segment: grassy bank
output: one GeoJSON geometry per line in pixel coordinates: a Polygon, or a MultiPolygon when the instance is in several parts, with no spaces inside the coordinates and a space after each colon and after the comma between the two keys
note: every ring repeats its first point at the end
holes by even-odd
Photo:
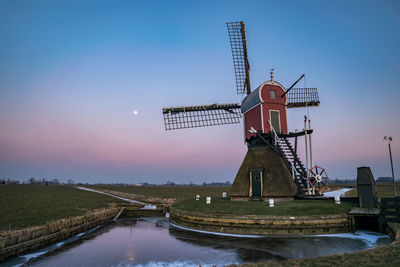
{"type": "MultiPolygon", "coordinates": [[[[380,183],[376,185],[376,189],[378,197],[378,198],[387,197],[394,197],[393,183],[380,183]]],[[[353,197],[357,197],[357,188],[354,188],[354,189],[347,192],[346,191],[346,196],[353,197]]],[[[400,185],[398,184],[396,184],[396,188],[399,196],[400,196],[400,185]]]]}
{"type": "Polygon", "coordinates": [[[106,185],[90,185],[89,188],[98,189],[104,189],[139,195],[147,197],[166,198],[174,198],[178,201],[189,199],[194,199],[197,194],[201,196],[221,197],[223,192],[227,192],[231,186],[135,186],[128,186],[106,185]]]}
{"type": "Polygon", "coordinates": [[[109,203],[114,202],[120,202],[120,200],[111,197],[96,193],[80,190],[69,186],[53,185],[49,186],[43,185],[0,185],[0,231],[4,230],[19,229],[24,227],[40,225],[50,221],[73,216],[83,215],[86,211],[96,209],[108,207],[109,203]]]}
{"type": "Polygon", "coordinates": [[[205,204],[205,197],[198,201],[190,199],[174,204],[174,208],[186,211],[197,212],[208,214],[221,214],[244,215],[268,215],[285,216],[330,215],[347,213],[355,204],[343,202],[339,205],[334,203],[333,201],[323,200],[297,200],[285,202],[276,202],[274,208],[270,208],[268,203],[255,201],[231,201],[227,199],[217,198],[212,198],[212,204],[210,205],[205,204]]]}
{"type": "MultiPolygon", "coordinates": [[[[301,267],[316,266],[377,266],[400,266],[400,243],[395,241],[392,245],[381,246],[371,249],[353,253],[346,253],[339,255],[334,255],[314,258],[310,259],[288,260],[280,262],[274,262],[270,261],[257,263],[249,263],[238,265],[242,267],[288,267],[297,266],[301,267]]],[[[237,265],[228,265],[232,267],[237,265]]]]}

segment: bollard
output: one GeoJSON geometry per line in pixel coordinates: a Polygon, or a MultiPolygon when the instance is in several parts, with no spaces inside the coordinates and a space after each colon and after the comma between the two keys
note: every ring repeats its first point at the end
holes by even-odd
{"type": "Polygon", "coordinates": [[[223,192],[222,195],[223,198],[226,198],[227,196],[226,192],[223,192]]]}
{"type": "Polygon", "coordinates": [[[274,199],[269,199],[269,207],[274,207],[274,199]]]}
{"type": "Polygon", "coordinates": [[[340,200],[340,196],[336,196],[334,197],[335,201],[335,204],[341,204],[340,200]]]}
{"type": "Polygon", "coordinates": [[[200,199],[200,195],[196,195],[196,200],[198,201],[200,199]]]}
{"type": "Polygon", "coordinates": [[[211,197],[206,197],[206,204],[211,204],[211,197]]]}

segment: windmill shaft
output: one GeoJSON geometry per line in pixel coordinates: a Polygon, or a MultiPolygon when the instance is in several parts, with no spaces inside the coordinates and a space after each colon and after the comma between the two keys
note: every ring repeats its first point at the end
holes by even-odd
{"type": "Polygon", "coordinates": [[[292,84],[281,97],[285,96],[301,79],[306,75],[304,74],[302,74],[301,77],[292,84]]]}

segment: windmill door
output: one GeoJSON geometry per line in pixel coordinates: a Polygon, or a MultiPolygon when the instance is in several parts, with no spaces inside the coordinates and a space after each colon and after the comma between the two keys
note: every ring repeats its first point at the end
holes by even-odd
{"type": "Polygon", "coordinates": [[[262,194],[262,169],[254,169],[250,170],[250,192],[250,196],[254,198],[261,198],[262,194]]]}
{"type": "Polygon", "coordinates": [[[281,132],[280,118],[280,114],[279,110],[270,110],[270,120],[273,127],[276,132],[279,133],[281,132]]]}

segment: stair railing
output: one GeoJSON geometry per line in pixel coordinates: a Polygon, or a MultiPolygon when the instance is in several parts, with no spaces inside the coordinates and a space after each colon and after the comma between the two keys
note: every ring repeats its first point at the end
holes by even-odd
{"type": "Polygon", "coordinates": [[[294,165],[293,161],[289,160],[287,153],[283,151],[284,150],[280,147],[280,143],[283,142],[284,142],[284,140],[278,136],[275,130],[270,121],[269,119],[268,122],[270,126],[270,131],[273,135],[275,146],[278,146],[282,149],[280,149],[283,153],[287,160],[291,165],[292,175],[293,179],[296,180],[296,174],[297,172],[300,176],[301,175],[294,166],[294,165]]]}
{"type": "Polygon", "coordinates": [[[269,119],[268,122],[270,126],[270,132],[272,132],[274,139],[275,145],[277,146],[278,144],[279,138],[275,130],[270,121],[269,119]]]}

